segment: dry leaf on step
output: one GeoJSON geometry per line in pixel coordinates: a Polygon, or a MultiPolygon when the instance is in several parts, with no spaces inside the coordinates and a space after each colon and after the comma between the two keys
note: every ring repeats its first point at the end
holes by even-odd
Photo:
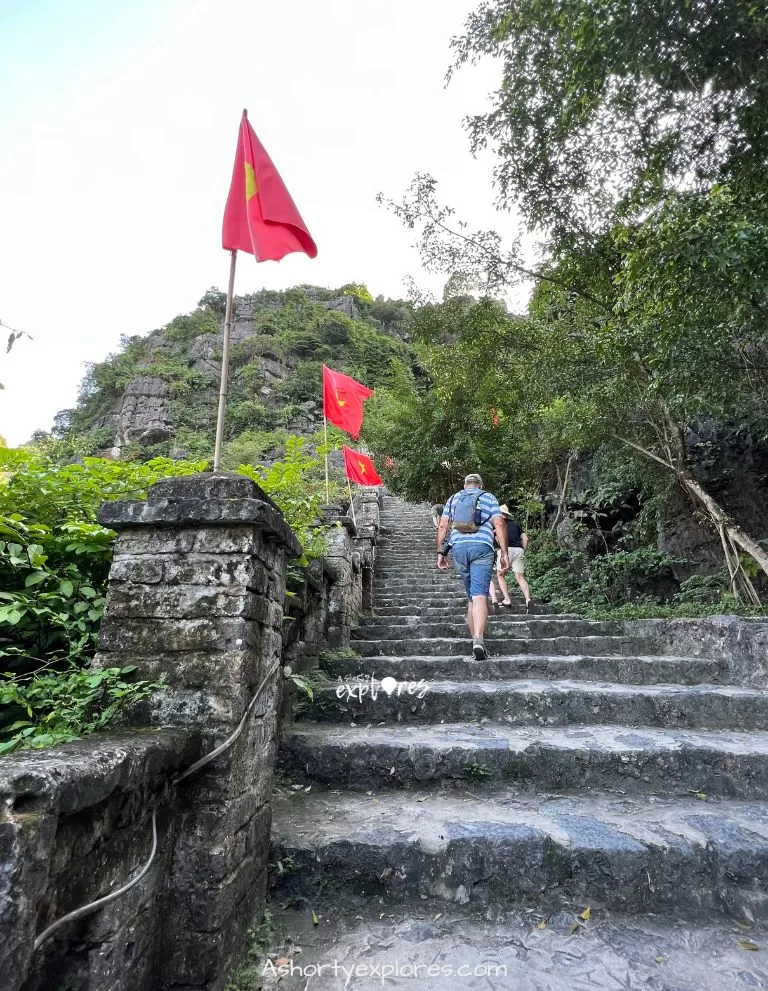
{"type": "Polygon", "coordinates": [[[750,940],[741,940],[738,945],[743,950],[751,951],[755,951],[759,950],[759,945],[750,940]]]}

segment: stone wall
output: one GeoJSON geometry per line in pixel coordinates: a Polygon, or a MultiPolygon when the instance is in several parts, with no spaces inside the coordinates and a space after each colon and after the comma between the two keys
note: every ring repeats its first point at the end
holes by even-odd
{"type": "Polygon", "coordinates": [[[131,713],[141,726],[103,734],[40,754],[22,753],[4,759],[0,768],[0,917],[4,938],[0,944],[0,986],[5,991],[152,991],[219,991],[246,944],[246,931],[264,903],[272,778],[275,759],[286,557],[300,554],[298,542],[269,498],[249,479],[222,474],[163,480],[151,489],[147,502],[112,502],[102,508],[101,521],[118,531],[97,664],[137,666],[137,677],[162,678],[168,687],[131,713]],[[150,851],[152,808],[158,812],[158,852],[145,878],[123,897],[86,918],[66,924],[33,956],[32,938],[61,915],[107,893],[136,873],[150,851]],[[176,783],[176,772],[227,740],[239,726],[243,729],[233,744],[201,770],[176,783]]]}
{"type": "Polygon", "coordinates": [[[283,659],[294,671],[302,671],[315,666],[323,649],[344,647],[349,644],[351,631],[355,628],[362,613],[372,608],[372,580],[380,523],[380,495],[378,489],[362,489],[354,498],[354,515],[336,506],[327,506],[324,521],[332,525],[327,541],[328,549],[323,561],[316,561],[301,582],[292,589],[294,597],[288,608],[290,620],[285,629],[283,659]]]}
{"type": "Polygon", "coordinates": [[[281,694],[280,662],[300,671],[312,665],[326,645],[345,646],[362,609],[370,607],[371,572],[379,526],[379,495],[364,489],[354,500],[355,521],[338,507],[328,508],[327,522],[332,522],[328,556],[306,569],[284,623],[287,559],[300,553],[298,542],[269,498],[248,478],[223,473],[164,480],[151,488],[147,502],[111,502],[102,507],[101,521],[118,532],[96,663],[104,666],[135,665],[137,677],[164,680],[166,688],[135,707],[121,728],[40,753],[26,751],[0,760],[0,988],[7,991],[220,991],[247,944],[246,930],[263,909],[271,815],[270,802],[281,694]],[[130,891],[84,918],[67,923],[33,953],[34,937],[63,915],[118,888],[139,871],[151,854],[153,809],[157,817],[157,850],[146,875],[130,891]],[[179,781],[194,762],[226,741],[242,723],[242,734],[207,766],[179,781]]]}
{"type": "Polygon", "coordinates": [[[768,687],[768,621],[732,616],[715,616],[706,618],[642,620],[626,622],[623,627],[629,635],[650,636],[657,638],[661,650],[667,655],[700,656],[722,661],[727,682],[753,687],[768,687]]]}
{"type": "Polygon", "coordinates": [[[179,797],[169,786],[173,774],[199,756],[199,743],[187,730],[107,732],[41,753],[27,752],[0,760],[0,795],[4,805],[0,824],[0,985],[6,991],[52,991],[61,987],[76,991],[111,991],[151,988],[159,965],[155,934],[162,932],[162,893],[173,854],[179,797]],[[149,857],[152,842],[151,809],[158,809],[158,851],[148,873],[134,889],[88,918],[62,927],[37,954],[33,954],[34,937],[53,921],[125,883],[149,857]]]}

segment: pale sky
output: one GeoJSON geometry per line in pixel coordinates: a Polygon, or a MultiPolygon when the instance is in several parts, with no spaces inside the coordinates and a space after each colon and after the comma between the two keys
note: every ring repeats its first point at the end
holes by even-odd
{"type": "Polygon", "coordinates": [[[450,58],[448,43],[475,4],[472,0],[107,0],[0,0],[0,321],[30,334],[5,357],[5,331],[0,331],[0,432],[11,445],[24,442],[35,428],[48,429],[56,411],[74,405],[85,361],[99,361],[116,348],[121,334],[144,334],[192,308],[210,285],[226,288],[229,255],[221,249],[221,224],[243,106],[291,192],[320,250],[314,261],[300,255],[257,266],[251,256],[239,255],[236,293],[308,283],[331,286],[364,281],[374,295],[405,296],[404,276],[436,290],[443,282],[423,275],[410,233],[374,201],[379,190],[398,199],[417,170],[434,174],[445,197],[473,224],[513,230],[513,220],[492,210],[491,159],[472,160],[461,121],[465,114],[482,110],[499,71],[493,64],[463,71],[446,90],[443,80],[450,58]]]}

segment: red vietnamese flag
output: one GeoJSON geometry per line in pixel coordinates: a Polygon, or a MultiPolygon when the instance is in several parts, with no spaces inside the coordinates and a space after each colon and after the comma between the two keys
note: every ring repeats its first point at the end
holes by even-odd
{"type": "Polygon", "coordinates": [[[346,477],[352,481],[364,486],[371,486],[383,484],[370,458],[343,445],[346,477]]]}
{"type": "Polygon", "coordinates": [[[363,417],[363,401],[373,395],[373,391],[350,377],[334,371],[323,365],[323,406],[324,416],[331,422],[357,439],[359,435],[363,417]]]}
{"type": "Polygon", "coordinates": [[[242,119],[231,186],[224,214],[222,239],[223,247],[228,250],[240,250],[253,254],[258,262],[281,259],[291,252],[303,252],[313,259],[317,253],[317,248],[280,176],[266,151],[251,127],[244,110],[242,119]]]}

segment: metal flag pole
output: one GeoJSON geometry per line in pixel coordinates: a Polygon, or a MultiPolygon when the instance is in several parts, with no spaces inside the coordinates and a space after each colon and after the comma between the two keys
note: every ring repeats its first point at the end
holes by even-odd
{"type": "Polygon", "coordinates": [[[225,316],[219,401],[217,419],[213,471],[220,471],[228,384],[228,370],[230,337],[232,320],[234,283],[237,252],[234,248],[231,252],[231,260],[225,316]]]}
{"type": "Polygon", "coordinates": [[[355,527],[355,531],[357,529],[355,513],[354,508],[353,497],[352,493],[350,480],[348,476],[347,477],[348,488],[350,500],[350,510],[352,515],[353,523],[355,527]]]}

